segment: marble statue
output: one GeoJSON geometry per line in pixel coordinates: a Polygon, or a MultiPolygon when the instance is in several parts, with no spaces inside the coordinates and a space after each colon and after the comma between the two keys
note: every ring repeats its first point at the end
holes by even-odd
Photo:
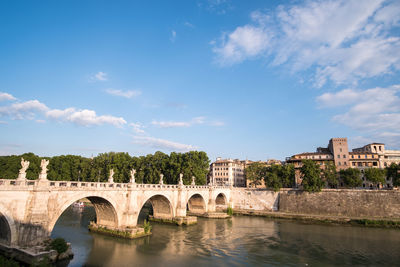
{"type": "Polygon", "coordinates": [[[112,169],[111,168],[109,177],[108,181],[109,183],[113,183],[114,181],[113,180],[114,170],[112,169]]]}
{"type": "Polygon", "coordinates": [[[29,161],[25,161],[22,157],[21,160],[21,169],[19,170],[19,174],[17,180],[24,180],[26,177],[26,171],[28,168],[30,163],[29,161]]]}
{"type": "Polygon", "coordinates": [[[47,167],[49,163],[49,160],[43,159],[41,161],[41,166],[40,164],[41,170],[41,171],[39,175],[39,179],[42,180],[46,180],[47,178],[47,169],[48,171],[47,167]]]}
{"type": "Polygon", "coordinates": [[[134,169],[133,168],[130,172],[131,177],[130,182],[130,183],[135,184],[135,176],[136,170],[134,169]]]}
{"type": "Polygon", "coordinates": [[[192,176],[192,180],[191,184],[192,186],[196,185],[195,182],[195,176],[192,176]]]}
{"type": "Polygon", "coordinates": [[[184,174],[180,173],[179,178],[179,185],[183,185],[183,175],[184,174]]]}
{"type": "Polygon", "coordinates": [[[160,175],[160,179],[159,184],[162,185],[163,185],[163,176],[165,175],[161,174],[160,175]]]}

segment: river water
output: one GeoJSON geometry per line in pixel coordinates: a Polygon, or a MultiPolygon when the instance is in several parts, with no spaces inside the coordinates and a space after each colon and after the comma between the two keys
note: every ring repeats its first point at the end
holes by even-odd
{"type": "Polygon", "coordinates": [[[85,207],[83,211],[71,207],[66,210],[58,221],[52,233],[52,237],[62,237],[72,243],[72,247],[75,257],[68,263],[59,264],[62,266],[204,266],[343,266],[347,265],[358,266],[400,266],[400,230],[393,229],[370,228],[351,226],[306,224],[293,221],[278,220],[259,217],[235,216],[231,219],[223,220],[198,218],[198,225],[183,227],[153,223],[153,235],[135,240],[125,240],[88,232],[87,228],[89,221],[95,219],[95,213],[93,207],[85,207]]]}

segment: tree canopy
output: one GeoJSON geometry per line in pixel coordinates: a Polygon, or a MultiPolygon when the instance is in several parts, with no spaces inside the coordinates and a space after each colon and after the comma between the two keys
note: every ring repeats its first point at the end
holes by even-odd
{"type": "MultiPolygon", "coordinates": [[[[128,182],[130,179],[130,170],[134,168],[137,172],[135,178],[138,183],[158,183],[160,178],[160,173],[164,174],[164,183],[173,184],[177,184],[179,179],[179,174],[183,173],[183,180],[184,184],[190,184],[194,175],[196,179],[196,184],[202,185],[206,184],[210,161],[206,153],[201,151],[192,151],[185,153],[179,153],[173,152],[169,155],[159,151],[145,156],[133,157],[124,152],[114,152],[102,153],[92,158],[86,158],[81,156],[71,155],[66,155],[50,157],[46,157],[50,162],[48,168],[48,178],[49,180],[105,182],[108,178],[110,169],[114,169],[114,182],[128,182]]],[[[40,162],[42,158],[32,153],[24,153],[26,154],[15,156],[0,156],[0,174],[2,179],[14,179],[18,176],[18,172],[21,167],[20,162],[22,157],[30,162],[27,174],[27,179],[37,179],[40,171],[40,162]]]]}
{"type": "Polygon", "coordinates": [[[400,164],[397,164],[393,163],[388,167],[386,169],[387,178],[392,179],[393,185],[394,186],[400,186],[400,164]]]}
{"type": "Polygon", "coordinates": [[[349,169],[340,170],[340,176],[343,181],[343,182],[346,187],[352,187],[350,188],[358,187],[362,185],[361,174],[360,170],[355,168],[347,168],[349,169]]]}
{"type": "Polygon", "coordinates": [[[365,178],[369,181],[376,184],[385,184],[386,172],[384,169],[373,168],[369,168],[365,170],[365,178]]]}
{"type": "Polygon", "coordinates": [[[322,175],[324,180],[328,186],[328,187],[333,188],[337,188],[337,187],[339,183],[338,179],[337,175],[338,176],[335,164],[332,162],[327,162],[324,169],[322,171],[322,175]]]}
{"type": "Polygon", "coordinates": [[[324,187],[324,183],[322,179],[321,178],[321,170],[319,165],[315,162],[311,160],[307,159],[302,161],[303,164],[300,171],[302,176],[302,183],[304,190],[308,191],[309,192],[319,192],[324,187]]]}
{"type": "Polygon", "coordinates": [[[245,175],[247,180],[248,179],[255,185],[261,185],[263,180],[264,180],[266,187],[277,191],[281,188],[286,188],[293,187],[295,177],[295,173],[293,164],[280,165],[274,164],[270,166],[257,162],[250,164],[245,170],[245,175]]]}

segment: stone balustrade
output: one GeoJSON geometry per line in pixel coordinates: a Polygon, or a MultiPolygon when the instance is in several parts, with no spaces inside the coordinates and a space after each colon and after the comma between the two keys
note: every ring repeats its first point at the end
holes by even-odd
{"type": "MultiPolygon", "coordinates": [[[[47,180],[43,181],[37,180],[20,180],[4,179],[0,179],[0,187],[4,188],[7,187],[14,189],[17,187],[41,187],[64,188],[87,188],[94,189],[98,188],[105,189],[112,188],[113,190],[118,189],[136,188],[141,189],[178,189],[180,185],[170,184],[147,184],[119,183],[97,182],[75,181],[55,181],[47,180]]],[[[190,189],[207,189],[211,188],[218,189],[226,189],[230,187],[226,186],[221,186],[199,185],[183,185],[183,188],[190,189]]]]}

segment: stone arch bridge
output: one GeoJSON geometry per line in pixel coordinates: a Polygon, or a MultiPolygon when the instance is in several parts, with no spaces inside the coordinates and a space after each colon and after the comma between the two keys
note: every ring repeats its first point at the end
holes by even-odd
{"type": "Polygon", "coordinates": [[[35,180],[0,180],[0,243],[12,246],[25,246],[38,244],[49,237],[58,219],[65,210],[76,201],[83,198],[90,200],[96,210],[97,224],[108,228],[121,230],[137,226],[140,211],[146,202],[150,201],[153,207],[154,218],[171,220],[177,217],[186,217],[187,208],[191,213],[200,213],[213,212],[219,209],[223,209],[232,204],[230,187],[182,185],[119,183],[108,183],[35,180]]]}

